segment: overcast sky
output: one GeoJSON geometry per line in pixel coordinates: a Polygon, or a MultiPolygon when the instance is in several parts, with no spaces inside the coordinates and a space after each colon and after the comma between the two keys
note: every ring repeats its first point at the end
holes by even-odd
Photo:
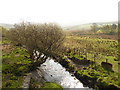
{"type": "Polygon", "coordinates": [[[113,21],[117,21],[118,17],[118,1],[120,0],[0,0],[0,23],[8,23],[12,24],[22,22],[20,21],[25,21],[41,23],[48,22],[53,22],[57,23],[61,25],[74,25],[87,23],[98,22],[104,22],[113,21]]]}

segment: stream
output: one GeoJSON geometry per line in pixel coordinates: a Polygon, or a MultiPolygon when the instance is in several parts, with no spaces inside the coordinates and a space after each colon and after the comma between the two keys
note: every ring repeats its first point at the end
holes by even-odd
{"type": "Polygon", "coordinates": [[[48,58],[45,63],[44,63],[38,68],[41,69],[42,69],[44,76],[44,77],[46,80],[46,81],[50,82],[54,82],[60,85],[64,88],[82,88],[79,90],[83,89],[84,90],[89,90],[91,89],[87,87],[83,87],[83,84],[73,75],[67,71],[66,70],[65,68],[61,66],[58,62],[56,62],[52,59],[48,58]]]}

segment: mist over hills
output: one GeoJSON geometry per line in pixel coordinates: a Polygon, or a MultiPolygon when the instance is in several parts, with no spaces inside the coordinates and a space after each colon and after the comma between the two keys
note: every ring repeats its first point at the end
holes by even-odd
{"type": "MultiPolygon", "coordinates": [[[[87,23],[89,24],[85,24],[75,25],[67,26],[61,27],[65,30],[90,30],[91,27],[93,23],[87,23]]],[[[116,21],[112,22],[96,22],[97,25],[100,26],[107,24],[118,24],[118,22],[116,21]]],[[[7,28],[13,28],[15,26],[12,24],[0,23],[0,26],[7,28]]]]}
{"type": "MultiPolygon", "coordinates": [[[[65,30],[90,30],[93,23],[89,23],[87,24],[83,24],[71,26],[64,27],[65,30]]],[[[97,25],[100,26],[108,24],[108,25],[111,24],[118,24],[118,22],[116,21],[112,22],[96,22],[97,25]]]]}
{"type": "Polygon", "coordinates": [[[14,26],[15,25],[11,24],[0,23],[0,26],[7,28],[13,28],[14,26]]]}

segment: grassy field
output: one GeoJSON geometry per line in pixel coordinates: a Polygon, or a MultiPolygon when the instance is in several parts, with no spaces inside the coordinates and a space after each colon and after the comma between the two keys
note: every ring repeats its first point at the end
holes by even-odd
{"type": "Polygon", "coordinates": [[[27,52],[25,52],[27,51],[18,47],[14,47],[12,46],[6,45],[6,48],[3,44],[3,55],[2,60],[3,58],[2,63],[2,82],[3,80],[2,85],[2,87],[5,88],[21,88],[21,87],[23,80],[23,76],[29,72],[30,71],[28,67],[30,63],[30,61],[27,57],[26,59],[26,56],[29,56],[27,52]]]}
{"type": "Polygon", "coordinates": [[[95,62],[95,64],[93,65],[87,66],[87,67],[83,65],[82,64],[82,68],[78,66],[78,68],[76,71],[75,69],[77,78],[81,80],[84,84],[88,85],[89,84],[90,86],[96,89],[99,88],[110,88],[115,87],[120,88],[120,83],[119,78],[118,76],[120,75],[118,71],[118,42],[117,40],[105,39],[95,37],[81,36],[67,36],[65,41],[64,44],[66,51],[65,55],[68,57],[72,58],[72,57],[77,59],[78,60],[89,60],[95,62]],[[110,71],[107,69],[103,68],[101,64],[102,62],[106,62],[112,64],[112,70],[114,71],[110,71]],[[92,86],[90,84],[92,83],[92,86]],[[91,82],[89,82],[90,80],[91,82]]]}
{"type": "Polygon", "coordinates": [[[87,66],[82,65],[82,67],[79,67],[77,62],[77,64],[76,64],[72,62],[69,61],[71,60],[67,58],[72,57],[70,58],[74,57],[74,59],[77,58],[79,60],[84,60],[84,57],[81,57],[81,59],[78,55],[74,55],[70,53],[67,57],[65,56],[62,60],[61,62],[64,67],[68,69],[67,70],[70,72],[74,72],[72,71],[76,72],[74,74],[78,80],[79,79],[85,86],[92,88],[94,88],[96,90],[106,90],[108,88],[114,88],[111,90],[117,90],[115,89],[119,90],[120,86],[120,80],[118,76],[119,74],[120,76],[120,74],[115,72],[111,71],[105,69],[99,65],[97,65],[95,66],[91,64],[87,66]]]}
{"type": "Polygon", "coordinates": [[[73,36],[68,36],[67,35],[66,40],[64,44],[65,47],[69,49],[72,53],[76,55],[77,58],[82,55],[83,56],[89,60],[94,61],[94,54],[95,56],[95,60],[97,65],[100,65],[102,61],[106,62],[106,58],[109,64],[110,62],[113,66],[113,70],[116,72],[118,72],[118,61],[117,59],[118,55],[117,57],[118,53],[118,42],[115,40],[104,39],[96,38],[87,37],[73,36]]]}
{"type": "MultiPolygon", "coordinates": [[[[25,48],[24,50],[24,48],[12,45],[10,41],[6,39],[5,39],[1,42],[2,46],[2,67],[1,65],[2,69],[2,88],[21,88],[22,84],[24,80],[23,80],[25,75],[27,75],[30,71],[31,73],[30,63],[31,65],[31,59],[29,58],[30,56],[26,50],[25,48]]],[[[49,82],[38,82],[32,79],[31,78],[30,85],[30,90],[32,90],[34,88],[47,88],[47,90],[51,89],[52,88],[55,88],[59,90],[62,90],[62,87],[59,85],[55,83],[49,82]]],[[[51,90],[55,90],[53,89],[51,90]]]]}
{"type": "MultiPolygon", "coordinates": [[[[66,60],[66,62],[64,62],[69,64],[67,65],[66,63],[65,66],[66,67],[73,71],[74,70],[76,71],[78,75],[83,76],[82,78],[84,78],[84,76],[87,76],[89,81],[89,78],[94,78],[99,82],[101,82],[98,84],[104,87],[104,86],[113,85],[117,85],[118,88],[120,85],[118,78],[118,62],[117,58],[118,50],[118,42],[115,40],[104,39],[87,37],[69,36],[67,36],[65,41],[64,44],[65,48],[69,49],[70,51],[70,57],[74,57],[81,60],[85,60],[83,58],[87,59],[88,60],[95,61],[96,65],[95,69],[90,69],[94,67],[89,66],[84,70],[75,70],[75,67],[70,63],[66,60]],[[101,67],[101,62],[106,62],[106,58],[107,59],[109,64],[110,62],[113,66],[112,68],[114,72],[110,72],[106,70],[101,67]],[[82,55],[82,59],[81,57],[82,55]],[[95,55],[95,59],[94,57],[95,55]]],[[[25,49],[21,47],[13,46],[9,40],[4,40],[4,41],[0,43],[3,45],[2,54],[2,76],[3,80],[2,85],[3,88],[20,88],[22,84],[23,78],[23,76],[30,72],[30,70],[29,66],[31,62],[30,57],[26,50],[27,49],[25,49]]],[[[52,83],[45,83],[43,87],[43,88],[56,87],[58,88],[59,87],[52,83]]],[[[40,83],[35,82],[33,85],[33,87],[39,84],[40,83]]],[[[65,53],[66,55],[66,52],[65,53]]]]}

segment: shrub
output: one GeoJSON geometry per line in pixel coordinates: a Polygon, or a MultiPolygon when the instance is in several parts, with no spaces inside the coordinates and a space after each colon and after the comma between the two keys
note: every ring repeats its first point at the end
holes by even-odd
{"type": "Polygon", "coordinates": [[[57,90],[63,90],[61,86],[55,83],[52,82],[46,82],[46,83],[45,82],[42,88],[47,89],[47,90],[51,90],[51,89],[54,90],[54,89],[57,89],[57,90]],[[53,88],[53,89],[52,89],[53,88]]]}

